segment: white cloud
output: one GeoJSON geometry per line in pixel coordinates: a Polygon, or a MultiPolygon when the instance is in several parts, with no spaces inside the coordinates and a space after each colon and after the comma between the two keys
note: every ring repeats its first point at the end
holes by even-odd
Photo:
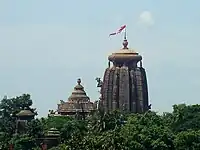
{"type": "Polygon", "coordinates": [[[155,22],[151,12],[149,11],[143,11],[139,16],[139,23],[143,24],[147,26],[151,26],[154,25],[155,22]]]}

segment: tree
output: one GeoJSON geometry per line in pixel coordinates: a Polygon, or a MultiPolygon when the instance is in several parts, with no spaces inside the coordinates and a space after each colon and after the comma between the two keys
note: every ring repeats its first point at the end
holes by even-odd
{"type": "Polygon", "coordinates": [[[44,137],[44,133],[45,135],[44,131],[44,127],[42,123],[39,119],[33,119],[35,120],[30,120],[32,121],[28,122],[27,127],[27,135],[30,137],[36,138],[40,138],[44,137]]]}
{"type": "Polygon", "coordinates": [[[88,130],[87,125],[87,123],[83,121],[79,120],[73,120],[66,122],[63,126],[60,131],[61,139],[64,142],[71,143],[71,145],[75,141],[80,139],[80,140],[86,135],[87,135],[88,130]]]}
{"type": "Polygon", "coordinates": [[[177,132],[191,130],[189,129],[195,130],[199,130],[200,128],[200,105],[196,104],[197,105],[192,105],[186,106],[185,104],[181,104],[179,105],[175,105],[173,106],[173,110],[171,120],[172,120],[171,125],[173,129],[173,131],[177,132]]]}
{"type": "Polygon", "coordinates": [[[173,106],[173,113],[164,113],[163,115],[159,115],[155,112],[149,111],[142,114],[128,114],[117,111],[106,113],[100,110],[95,112],[83,120],[79,120],[75,118],[60,116],[50,116],[46,118],[34,119],[27,123],[25,132],[17,135],[15,131],[16,127],[16,114],[25,108],[36,114],[35,109],[31,108],[32,102],[30,95],[26,94],[22,95],[11,99],[4,98],[0,104],[0,149],[7,149],[9,144],[14,144],[16,150],[20,150],[39,149],[39,144],[37,140],[44,138],[45,133],[52,128],[57,128],[60,132],[61,144],[56,147],[52,148],[52,150],[74,150],[78,149],[87,150],[128,150],[132,149],[139,150],[144,150],[148,149],[155,150],[186,150],[199,149],[200,145],[200,105],[188,105],[182,104],[173,106]]]}
{"type": "Polygon", "coordinates": [[[31,99],[31,96],[28,94],[23,94],[23,95],[8,99],[6,98],[8,97],[4,97],[1,102],[0,105],[0,116],[4,117],[8,117],[13,116],[15,117],[17,113],[21,110],[24,110],[25,108],[30,110],[36,114],[35,109],[31,108],[31,107],[33,103],[31,99]]]}
{"type": "Polygon", "coordinates": [[[23,95],[8,99],[9,98],[5,97],[1,100],[0,105],[0,133],[4,136],[0,136],[0,141],[2,141],[3,145],[2,143],[1,147],[7,147],[9,142],[15,133],[16,129],[16,114],[18,113],[25,108],[30,110],[34,113],[36,114],[35,109],[31,108],[32,102],[31,98],[29,94],[23,94],[23,95]]]}
{"type": "Polygon", "coordinates": [[[113,130],[117,127],[122,125],[124,123],[123,121],[125,120],[125,116],[122,115],[119,111],[115,111],[107,113],[104,112],[100,110],[101,111],[96,111],[88,120],[88,125],[90,129],[93,133],[98,133],[96,134],[103,132],[111,130],[113,130]]]}
{"type": "Polygon", "coordinates": [[[183,131],[178,133],[175,137],[174,143],[175,145],[176,150],[195,150],[200,148],[200,130],[196,131],[192,130],[186,130],[188,131],[183,131]]]}
{"type": "Polygon", "coordinates": [[[15,134],[17,135],[14,135],[10,141],[10,144],[11,142],[14,146],[15,150],[31,150],[38,145],[36,145],[36,140],[32,137],[30,137],[30,136],[26,134],[21,135],[15,134]]]}
{"type": "Polygon", "coordinates": [[[129,117],[128,120],[127,124],[122,128],[121,133],[125,138],[126,136],[126,144],[130,147],[134,148],[135,149],[143,149],[162,150],[168,150],[166,149],[172,150],[174,149],[173,140],[174,136],[173,133],[169,127],[165,125],[162,116],[157,115],[155,112],[148,111],[147,113],[143,114],[135,114],[129,117]]]}
{"type": "Polygon", "coordinates": [[[41,121],[44,127],[44,128],[46,131],[52,128],[57,128],[55,129],[61,130],[61,129],[65,123],[66,123],[71,120],[73,119],[67,116],[49,116],[46,118],[41,118],[41,121]]]}

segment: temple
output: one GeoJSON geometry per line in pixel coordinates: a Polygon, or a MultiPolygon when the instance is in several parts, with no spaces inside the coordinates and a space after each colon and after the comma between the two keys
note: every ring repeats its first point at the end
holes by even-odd
{"type": "Polygon", "coordinates": [[[57,115],[55,112],[51,111],[50,110],[50,115],[56,116],[54,115],[65,116],[75,116],[77,115],[86,116],[91,112],[95,110],[96,110],[96,103],[91,102],[89,97],[87,95],[85,91],[83,86],[81,84],[81,79],[79,79],[77,80],[77,84],[74,88],[74,91],[72,93],[69,97],[67,102],[65,102],[61,100],[60,103],[59,105],[58,103],[57,115]]]}
{"type": "Polygon", "coordinates": [[[108,57],[109,63],[108,67],[105,71],[103,81],[99,81],[98,87],[101,87],[100,94],[101,92],[99,107],[104,109],[106,112],[109,111],[117,110],[135,113],[141,113],[146,111],[150,109],[150,106],[148,100],[148,93],[146,73],[145,70],[142,65],[142,56],[140,55],[136,52],[135,51],[128,48],[128,42],[126,38],[126,32],[125,35],[123,43],[123,48],[114,53],[113,53],[108,57]],[[112,61],[112,65],[111,67],[111,63],[112,61]]]}
{"type": "MultiPolygon", "coordinates": [[[[142,113],[147,111],[152,108],[149,104],[148,95],[148,90],[146,72],[142,65],[142,56],[137,52],[132,49],[128,48],[128,43],[126,35],[126,30],[123,43],[123,47],[119,50],[111,54],[108,58],[109,63],[104,73],[103,82],[100,78],[96,78],[98,83],[97,87],[100,87],[100,92],[101,96],[98,104],[98,108],[102,109],[106,112],[116,110],[133,113],[142,113]]],[[[91,112],[97,109],[97,102],[92,103],[84,90],[84,88],[81,84],[81,79],[77,79],[77,84],[74,88],[74,90],[69,98],[67,102],[61,100],[57,110],[57,115],[54,111],[50,111],[50,115],[69,116],[75,116],[79,114],[86,116],[91,112]]]]}
{"type": "Polygon", "coordinates": [[[31,109],[33,110],[26,108],[24,108],[24,109],[20,111],[20,112],[16,114],[16,119],[17,117],[16,122],[16,133],[22,133],[22,134],[26,132],[27,131],[26,124],[27,126],[27,122],[29,122],[34,119],[34,118],[36,115],[35,109],[31,109]]]}

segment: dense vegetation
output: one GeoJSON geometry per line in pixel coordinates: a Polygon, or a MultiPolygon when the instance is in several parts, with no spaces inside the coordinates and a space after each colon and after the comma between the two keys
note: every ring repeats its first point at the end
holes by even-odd
{"type": "Polygon", "coordinates": [[[108,114],[106,114],[100,111],[95,112],[89,117],[84,120],[68,118],[69,117],[50,117],[38,119],[35,119],[28,123],[26,133],[20,135],[15,133],[16,129],[16,115],[21,109],[28,108],[33,112],[36,111],[31,108],[32,102],[29,94],[25,94],[21,96],[9,99],[4,98],[0,104],[0,149],[8,150],[9,144],[14,144],[15,149],[18,150],[40,149],[36,143],[37,138],[43,137],[48,130],[53,127],[58,129],[60,132],[61,140],[61,144],[56,147],[52,148],[52,150],[134,150],[193,150],[200,149],[200,105],[192,105],[186,106],[185,104],[175,105],[174,104],[172,113],[164,113],[163,115],[159,115],[155,112],[150,111],[143,114],[128,114],[116,111],[108,114]]]}

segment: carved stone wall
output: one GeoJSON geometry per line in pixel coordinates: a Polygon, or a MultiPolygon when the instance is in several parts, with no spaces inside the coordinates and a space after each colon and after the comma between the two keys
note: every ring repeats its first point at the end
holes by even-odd
{"type": "Polygon", "coordinates": [[[109,111],[118,109],[121,111],[131,112],[136,113],[141,113],[146,111],[149,109],[148,98],[148,93],[146,73],[144,68],[142,66],[142,56],[140,55],[135,51],[128,48],[128,42],[125,35],[123,43],[123,48],[116,52],[111,54],[108,58],[109,62],[109,67],[105,70],[103,82],[101,88],[101,105],[104,109],[105,111],[109,111]],[[110,67],[110,66],[110,62],[112,62],[114,66],[110,67]],[[138,62],[140,62],[140,67],[138,67],[138,62]]]}
{"type": "Polygon", "coordinates": [[[127,66],[118,67],[114,66],[111,68],[107,68],[104,75],[103,83],[101,91],[102,96],[102,100],[103,106],[106,111],[109,111],[118,109],[122,111],[126,111],[136,113],[140,113],[144,112],[148,110],[148,96],[147,81],[145,69],[141,67],[131,68],[131,69],[127,66]]]}

